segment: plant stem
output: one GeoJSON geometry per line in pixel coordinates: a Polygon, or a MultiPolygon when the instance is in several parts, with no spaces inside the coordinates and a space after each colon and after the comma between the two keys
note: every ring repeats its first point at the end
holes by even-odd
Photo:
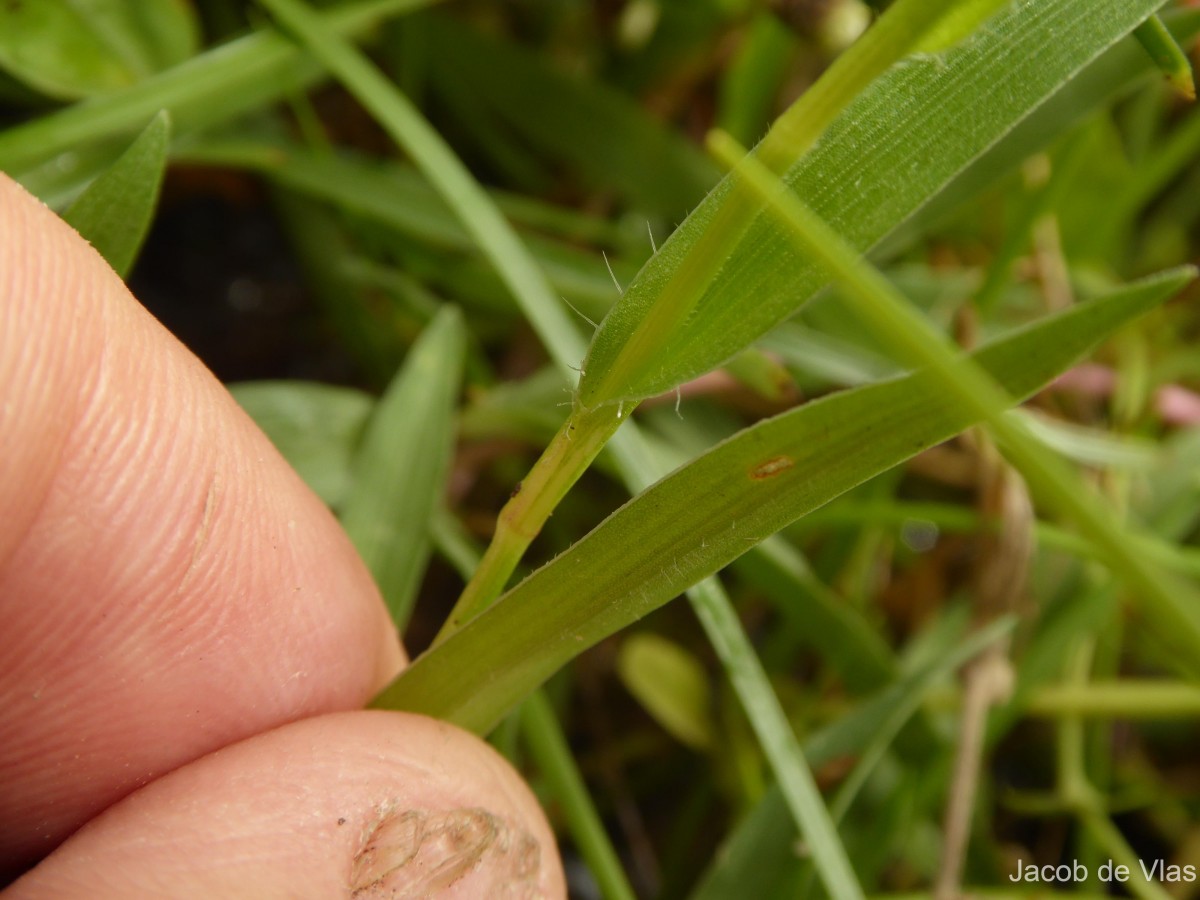
{"type": "Polygon", "coordinates": [[[1171,896],[1160,886],[1143,875],[1143,864],[1136,852],[1129,844],[1108,816],[1098,808],[1098,802],[1078,811],[1081,822],[1095,841],[1100,845],[1111,860],[1125,867],[1129,874],[1127,885],[1129,892],[1142,900],[1170,900],[1171,896]]]}
{"type": "Polygon", "coordinates": [[[1038,689],[1031,694],[1025,710],[1028,715],[1042,717],[1078,716],[1133,719],[1190,718],[1200,716],[1200,689],[1188,684],[1172,682],[1122,680],[1111,682],[1094,682],[1084,685],[1067,684],[1046,686],[1038,689]]]}
{"type": "Polygon", "coordinates": [[[800,743],[771,685],[767,674],[718,578],[714,576],[696,584],[686,592],[693,608],[724,667],[776,777],[789,809],[807,845],[810,857],[829,895],[836,900],[862,900],[864,894],[837,830],[837,825],[825,804],[815,778],[806,763],[800,743]]]}
{"type": "Polygon", "coordinates": [[[577,406],[500,512],[494,536],[476,570],[435,639],[433,646],[438,645],[485,608],[501,593],[526,550],[561,499],[590,464],[624,419],[620,407],[604,406],[589,411],[577,406]]]}
{"type": "Polygon", "coordinates": [[[559,723],[544,692],[538,690],[526,700],[520,710],[520,724],[523,737],[541,772],[552,785],[580,854],[584,857],[606,900],[631,900],[636,896],[627,879],[621,864],[592,803],[559,723]]]}
{"type": "Polygon", "coordinates": [[[1159,17],[1155,15],[1146,20],[1134,30],[1133,34],[1175,90],[1188,100],[1196,100],[1196,90],[1193,72],[1187,53],[1183,50],[1159,17]]]}

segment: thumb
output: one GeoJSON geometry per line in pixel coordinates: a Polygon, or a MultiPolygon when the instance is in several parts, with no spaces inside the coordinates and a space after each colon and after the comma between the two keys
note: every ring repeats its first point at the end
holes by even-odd
{"type": "Polygon", "coordinates": [[[293,723],[214,752],[151,783],[95,819],[6,891],[4,898],[36,897],[471,898],[555,898],[565,896],[564,880],[551,831],[531,793],[511,767],[485,743],[445,723],[410,714],[370,711],[334,714],[293,723]]]}

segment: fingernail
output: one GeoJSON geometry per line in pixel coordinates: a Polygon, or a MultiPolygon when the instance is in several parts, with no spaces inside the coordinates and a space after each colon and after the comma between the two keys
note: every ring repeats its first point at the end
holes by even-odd
{"type": "Polygon", "coordinates": [[[352,895],[360,900],[376,897],[401,898],[431,897],[470,877],[472,894],[516,900],[533,900],[538,897],[539,845],[527,831],[511,827],[505,820],[481,808],[464,808],[445,811],[413,809],[385,809],[367,833],[361,849],[355,856],[351,878],[352,895]]]}

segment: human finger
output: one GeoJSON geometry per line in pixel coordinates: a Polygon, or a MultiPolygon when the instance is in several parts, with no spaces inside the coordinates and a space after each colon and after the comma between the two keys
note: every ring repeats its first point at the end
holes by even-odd
{"type": "Polygon", "coordinates": [[[88,825],[10,889],[5,898],[91,897],[356,898],[556,898],[565,896],[564,880],[553,836],[533,796],[502,757],[478,739],[446,724],[417,715],[369,711],[329,715],[292,724],[216,752],[146,786],[88,825]]]}
{"type": "Polygon", "coordinates": [[[302,717],[361,706],[403,663],[398,640],[371,579],[335,520],[204,367],[134,301],[118,278],[78,235],[13,182],[0,175],[0,434],[4,461],[0,481],[0,791],[0,879],[44,854],[94,814],[160,774],[227,744],[302,717]]]}

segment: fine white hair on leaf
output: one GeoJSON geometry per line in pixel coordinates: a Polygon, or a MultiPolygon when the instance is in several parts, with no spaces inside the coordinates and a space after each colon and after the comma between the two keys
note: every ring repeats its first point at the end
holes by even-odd
{"type": "Polygon", "coordinates": [[[623,295],[623,289],[615,275],[610,262],[605,252],[602,250],[602,255],[607,269],[619,295],[623,295]]]}
{"type": "Polygon", "coordinates": [[[650,221],[647,220],[646,224],[650,242],[652,249],[652,253],[657,253],[657,248],[650,221]]]}
{"type": "Polygon", "coordinates": [[[593,329],[598,328],[597,323],[592,320],[572,303],[564,297],[559,297],[568,307],[585,321],[592,326],[593,329]]]}

